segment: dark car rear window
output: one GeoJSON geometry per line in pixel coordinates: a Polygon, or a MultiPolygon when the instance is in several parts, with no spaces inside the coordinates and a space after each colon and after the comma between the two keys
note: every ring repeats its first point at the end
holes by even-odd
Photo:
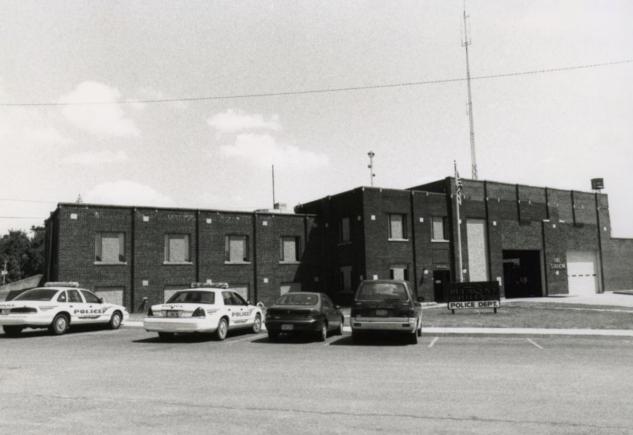
{"type": "Polygon", "coordinates": [[[289,293],[280,297],[275,303],[277,305],[306,305],[308,306],[317,304],[319,299],[317,295],[313,294],[295,293],[289,293]]]}
{"type": "Polygon", "coordinates": [[[179,291],[172,296],[166,303],[191,303],[214,304],[215,302],[215,296],[214,292],[200,291],[179,291]]]}
{"type": "Polygon", "coordinates": [[[371,282],[367,283],[363,283],[356,296],[356,300],[363,301],[373,301],[396,300],[400,300],[405,301],[409,300],[409,296],[404,285],[400,283],[380,283],[378,282],[374,283],[371,282]]]}
{"type": "Polygon", "coordinates": [[[58,290],[52,289],[41,289],[37,288],[37,289],[28,290],[24,292],[17,296],[14,300],[29,301],[48,301],[52,299],[55,294],[57,294],[58,290]]]}

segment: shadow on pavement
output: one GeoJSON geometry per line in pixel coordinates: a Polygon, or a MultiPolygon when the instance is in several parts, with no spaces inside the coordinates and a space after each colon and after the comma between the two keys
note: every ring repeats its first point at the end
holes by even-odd
{"type": "MultiPolygon", "coordinates": [[[[215,342],[222,343],[216,339],[214,334],[192,333],[175,334],[174,336],[166,338],[160,338],[156,333],[148,332],[148,334],[152,334],[152,336],[147,338],[134,340],[131,342],[138,343],[188,343],[215,342]]],[[[248,330],[242,330],[230,331],[226,338],[229,342],[231,338],[238,338],[252,334],[252,331],[248,330]]]]}
{"type": "MultiPolygon", "coordinates": [[[[37,329],[25,328],[18,336],[9,336],[4,333],[0,334],[0,339],[25,339],[45,336],[58,337],[45,329],[37,329]]],[[[77,334],[81,334],[82,332],[105,331],[114,331],[101,325],[78,325],[76,326],[72,326],[63,334],[59,337],[77,334]]]]}
{"type": "Polygon", "coordinates": [[[266,336],[256,340],[251,341],[251,343],[263,344],[297,344],[318,343],[322,343],[317,340],[314,335],[306,334],[296,334],[280,334],[279,337],[274,340],[271,340],[266,336]]]}
{"type": "Polygon", "coordinates": [[[343,336],[329,343],[332,346],[405,346],[411,344],[408,337],[405,335],[394,334],[390,335],[377,333],[361,337],[360,339],[352,339],[351,335],[343,336]]]}

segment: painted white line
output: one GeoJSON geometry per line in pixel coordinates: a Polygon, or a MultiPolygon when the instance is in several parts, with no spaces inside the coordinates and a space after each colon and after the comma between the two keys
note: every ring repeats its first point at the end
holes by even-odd
{"type": "Polygon", "coordinates": [[[526,340],[530,343],[536,347],[540,349],[544,349],[544,348],[534,341],[532,339],[528,338],[526,340]]]}
{"type": "Polygon", "coordinates": [[[248,336],[236,339],[230,339],[226,341],[226,344],[232,344],[245,341],[253,341],[259,338],[265,337],[264,336],[264,334],[260,333],[258,334],[252,335],[248,335],[248,336]]]}
{"type": "Polygon", "coordinates": [[[435,344],[438,341],[439,337],[434,337],[434,339],[432,340],[428,346],[428,348],[432,348],[435,344]]]}

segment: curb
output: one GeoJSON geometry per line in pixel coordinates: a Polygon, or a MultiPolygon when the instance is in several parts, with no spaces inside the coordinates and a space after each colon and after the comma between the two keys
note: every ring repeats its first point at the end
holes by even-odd
{"type": "Polygon", "coordinates": [[[463,335],[547,335],[552,336],[556,335],[563,336],[608,336],[633,337],[633,330],[583,329],[523,328],[451,328],[429,327],[422,327],[422,334],[463,335]]]}

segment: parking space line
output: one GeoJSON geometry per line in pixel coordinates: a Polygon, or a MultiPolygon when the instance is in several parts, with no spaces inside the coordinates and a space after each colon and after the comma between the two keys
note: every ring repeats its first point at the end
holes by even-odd
{"type": "Polygon", "coordinates": [[[428,348],[432,348],[439,339],[439,337],[434,337],[432,341],[429,343],[428,348]]]}
{"type": "Polygon", "coordinates": [[[528,338],[526,340],[530,343],[536,347],[540,349],[544,349],[544,348],[534,341],[532,339],[528,338]]]}

